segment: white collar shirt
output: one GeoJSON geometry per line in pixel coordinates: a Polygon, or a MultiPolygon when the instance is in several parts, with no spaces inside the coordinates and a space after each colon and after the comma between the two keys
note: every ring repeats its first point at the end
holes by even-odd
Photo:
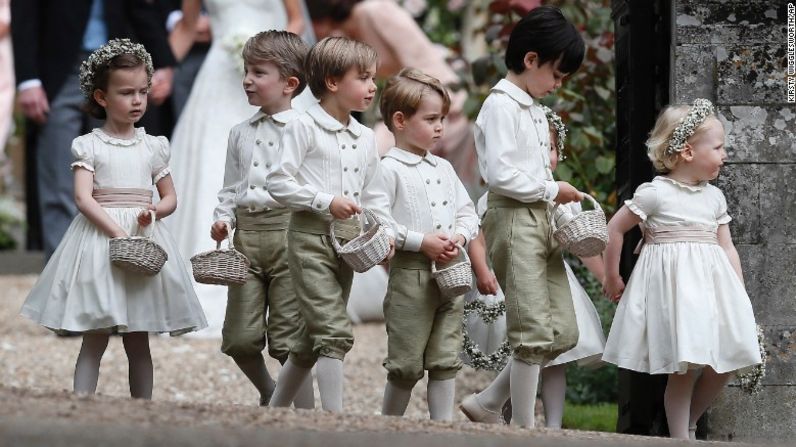
{"type": "Polygon", "coordinates": [[[528,93],[506,79],[502,79],[492,89],[476,119],[474,132],[480,173],[491,192],[523,202],[530,203],[542,201],[552,202],[558,194],[558,185],[553,179],[549,161],[550,139],[548,122],[544,112],[528,93]]]}
{"type": "Polygon", "coordinates": [[[451,237],[457,234],[463,235],[466,244],[477,235],[479,222],[472,200],[449,162],[430,153],[422,156],[394,147],[386,153],[382,161],[382,173],[378,187],[384,192],[390,205],[391,223],[396,236],[396,248],[408,251],[419,251],[424,235],[441,231],[451,237]]]}
{"type": "Polygon", "coordinates": [[[330,217],[329,206],[336,196],[349,199],[361,206],[372,209],[382,220],[387,218],[386,209],[381,208],[367,193],[368,187],[379,174],[379,159],[373,131],[350,116],[347,127],[327,113],[319,104],[313,104],[306,112],[286,126],[282,139],[282,156],[279,168],[269,174],[266,182],[269,190],[275,199],[291,209],[312,211],[330,217]]]}
{"type": "Polygon", "coordinates": [[[267,175],[279,166],[281,155],[280,142],[283,130],[288,123],[298,118],[299,114],[290,109],[271,115],[259,111],[247,120],[233,127],[230,132],[226,157],[224,184],[218,195],[219,203],[214,212],[214,220],[230,222],[234,226],[236,208],[244,208],[251,212],[283,208],[283,206],[272,197],[266,186],[267,175]]]}

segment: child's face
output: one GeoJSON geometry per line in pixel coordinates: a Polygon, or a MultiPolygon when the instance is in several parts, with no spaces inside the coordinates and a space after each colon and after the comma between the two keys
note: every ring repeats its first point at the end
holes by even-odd
{"type": "Polygon", "coordinates": [[[245,72],[243,80],[243,87],[250,105],[267,108],[283,101],[291,95],[286,92],[287,80],[281,78],[279,71],[276,65],[270,62],[263,61],[249,64],[245,64],[245,72]]]}
{"type": "Polygon", "coordinates": [[[405,148],[417,152],[422,152],[434,149],[443,135],[444,127],[443,123],[445,116],[443,109],[443,99],[438,93],[429,91],[423,94],[417,111],[412,116],[395,126],[396,132],[396,138],[409,147],[405,148]]]}
{"type": "Polygon", "coordinates": [[[690,160],[687,153],[683,155],[685,156],[687,165],[701,181],[708,181],[716,178],[727,157],[727,155],[724,145],[725,138],[724,129],[720,121],[715,118],[709,118],[705,123],[704,128],[690,139],[688,143],[691,149],[690,160]]]}
{"type": "Polygon", "coordinates": [[[106,90],[95,90],[94,97],[98,104],[105,108],[108,119],[118,123],[131,124],[138,122],[146,111],[148,90],[148,79],[145,67],[142,66],[128,69],[116,69],[110,73],[106,90]]]}
{"type": "Polygon", "coordinates": [[[557,135],[554,129],[550,127],[549,131],[550,149],[549,154],[551,171],[555,171],[559,160],[559,156],[557,146],[557,135]]]}
{"type": "Polygon", "coordinates": [[[334,93],[340,103],[345,109],[353,111],[364,111],[371,105],[377,89],[375,82],[376,65],[375,63],[365,71],[361,71],[358,67],[351,67],[340,79],[336,80],[336,85],[337,89],[334,93]]]}
{"type": "Polygon", "coordinates": [[[550,94],[560,87],[566,74],[558,71],[558,61],[551,61],[539,66],[539,59],[533,51],[526,55],[525,62],[525,71],[520,75],[525,85],[525,89],[532,97],[537,99],[542,98],[550,94]]]}

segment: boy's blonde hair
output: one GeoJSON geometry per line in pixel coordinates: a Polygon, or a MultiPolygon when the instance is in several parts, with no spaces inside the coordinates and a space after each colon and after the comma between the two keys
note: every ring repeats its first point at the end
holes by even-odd
{"type": "Polygon", "coordinates": [[[405,68],[389,80],[383,90],[380,102],[380,110],[385,123],[389,130],[393,132],[393,115],[397,112],[402,112],[408,118],[414,115],[417,111],[424,95],[431,93],[438,93],[443,99],[443,115],[447,115],[451,102],[449,94],[445,88],[439,80],[416,69],[410,68],[405,68]]]}
{"type": "Polygon", "coordinates": [[[378,61],[378,56],[374,48],[364,43],[342,37],[327,37],[317,43],[310,49],[305,62],[305,67],[308,85],[315,96],[320,99],[327,91],[326,80],[331,77],[340,78],[350,69],[356,67],[362,72],[367,70],[378,61]]]}
{"type": "Polygon", "coordinates": [[[247,40],[242,51],[243,60],[246,65],[268,62],[276,66],[282,80],[292,77],[299,79],[299,85],[293,93],[294,97],[302,91],[306,84],[306,79],[303,64],[309,49],[302,39],[292,32],[271,30],[258,33],[247,40]]]}
{"type": "MultiPolygon", "coordinates": [[[[691,106],[685,105],[673,105],[665,108],[659,115],[646,143],[648,151],[648,156],[656,170],[661,173],[668,173],[675,168],[681,159],[680,152],[673,152],[669,151],[669,144],[675,130],[686,116],[691,108],[691,106]]],[[[689,140],[703,131],[706,125],[711,118],[716,119],[715,114],[710,114],[695,130],[693,134],[688,138],[689,140]]]]}

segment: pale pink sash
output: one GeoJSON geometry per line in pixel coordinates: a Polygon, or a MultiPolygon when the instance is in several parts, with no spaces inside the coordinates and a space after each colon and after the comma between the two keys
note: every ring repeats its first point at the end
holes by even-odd
{"type": "Polygon", "coordinates": [[[153,194],[151,190],[138,188],[102,188],[93,190],[92,195],[101,206],[109,208],[124,208],[147,207],[152,203],[153,194]]]}
{"type": "Polygon", "coordinates": [[[640,253],[643,244],[658,244],[682,242],[690,242],[714,244],[718,244],[718,238],[716,229],[707,226],[697,225],[680,225],[676,226],[644,227],[644,238],[639,243],[634,251],[634,255],[640,253]]]}

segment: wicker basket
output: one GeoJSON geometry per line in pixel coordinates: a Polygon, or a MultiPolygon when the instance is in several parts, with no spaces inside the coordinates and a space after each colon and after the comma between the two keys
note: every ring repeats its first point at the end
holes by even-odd
{"type": "MultiPolygon", "coordinates": [[[[585,194],[595,209],[578,213],[572,219],[556,228],[556,222],[553,218],[553,235],[562,248],[579,257],[590,257],[600,255],[604,250],[608,241],[608,236],[606,218],[604,212],[597,201],[591,195],[585,194]]],[[[552,214],[555,215],[556,204],[552,214]]]]}
{"type": "MultiPolygon", "coordinates": [[[[150,276],[157,274],[162,268],[169,257],[162,247],[152,240],[151,235],[154,230],[155,220],[155,212],[150,210],[152,221],[148,227],[151,228],[150,235],[112,238],[109,242],[109,249],[111,264],[127,271],[150,276]]],[[[140,225],[138,230],[141,231],[140,225]]]]}
{"type": "Polygon", "coordinates": [[[352,269],[357,272],[362,273],[383,261],[388,255],[390,251],[390,238],[379,219],[369,209],[364,209],[365,224],[363,233],[351,240],[342,247],[335,237],[334,226],[335,219],[330,224],[330,235],[335,250],[352,269]]]}
{"type": "Polygon", "coordinates": [[[224,285],[239,285],[245,283],[247,279],[250,262],[247,257],[234,248],[231,229],[228,227],[228,249],[221,249],[221,241],[217,242],[216,249],[200,253],[195,255],[190,259],[194,278],[198,283],[224,285]]]}
{"type": "Polygon", "coordinates": [[[436,265],[436,261],[432,261],[432,276],[436,281],[443,296],[448,298],[452,298],[466,293],[471,290],[473,277],[472,272],[471,263],[466,251],[461,245],[457,244],[460,251],[464,254],[464,258],[461,262],[457,262],[452,265],[441,270],[437,270],[436,265]]]}

